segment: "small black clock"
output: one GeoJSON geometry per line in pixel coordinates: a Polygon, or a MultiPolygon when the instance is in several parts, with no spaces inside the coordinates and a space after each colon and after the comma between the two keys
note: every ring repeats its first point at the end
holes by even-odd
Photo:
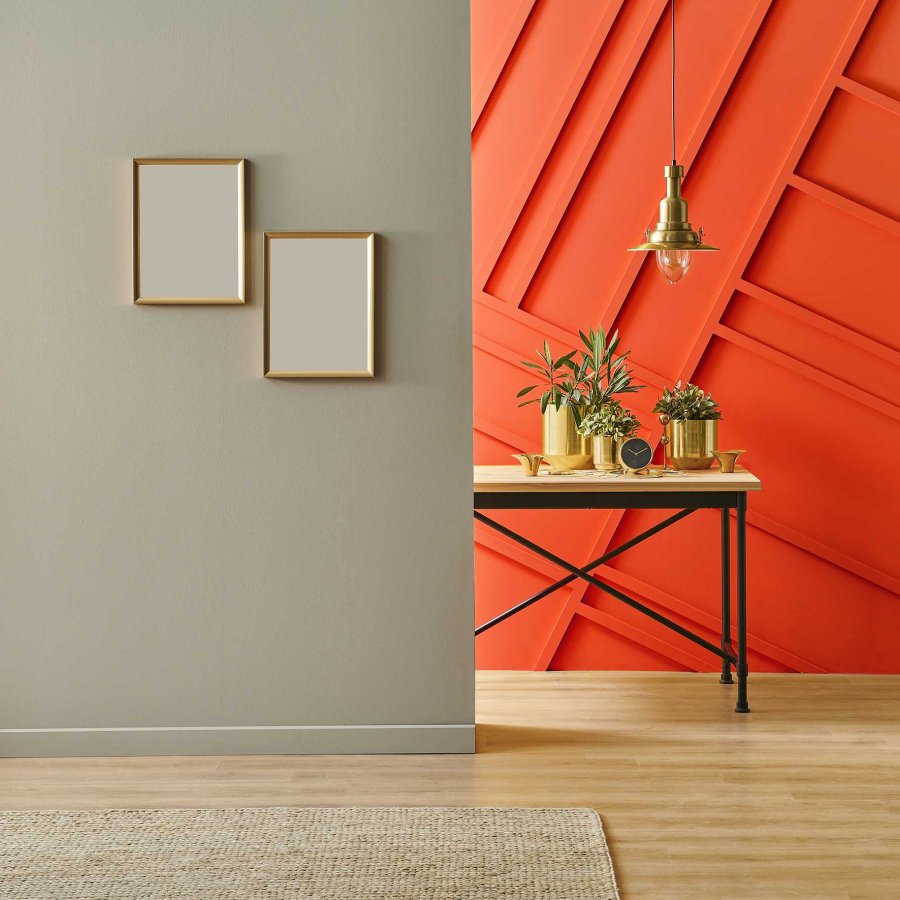
{"type": "Polygon", "coordinates": [[[619,455],[620,462],[627,474],[633,474],[648,467],[652,461],[653,451],[651,446],[645,439],[638,437],[631,437],[620,444],[619,455]]]}

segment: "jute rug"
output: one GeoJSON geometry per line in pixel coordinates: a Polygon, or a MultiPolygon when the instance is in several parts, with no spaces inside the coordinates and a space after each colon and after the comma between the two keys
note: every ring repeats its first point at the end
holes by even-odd
{"type": "Polygon", "coordinates": [[[599,816],[589,809],[420,808],[271,808],[255,809],[0,812],[0,898],[22,900],[255,900],[259,898],[302,898],[306,900],[595,900],[617,900],[618,892],[599,816]]]}

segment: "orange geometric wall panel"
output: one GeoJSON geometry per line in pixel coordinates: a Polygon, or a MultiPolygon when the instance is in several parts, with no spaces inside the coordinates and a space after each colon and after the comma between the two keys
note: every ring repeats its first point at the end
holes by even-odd
{"type": "MultiPolygon", "coordinates": [[[[510,464],[510,453],[540,449],[538,407],[517,408],[516,391],[531,381],[518,364],[547,338],[555,354],[576,348],[579,327],[619,328],[645,390],[628,398],[656,442],[660,429],[650,411],[661,386],[687,378],[712,391],[722,406],[721,446],[747,447],[746,464],[763,480],[763,491],[750,497],[748,520],[748,623],[751,672],[898,672],[900,561],[897,520],[900,504],[900,163],[900,3],[895,0],[682,0],[678,4],[678,150],[693,221],[722,252],[699,256],[684,282],[669,287],[646,254],[627,254],[654,219],[669,155],[669,8],[666,0],[472,0],[473,269],[476,463],[510,464]]],[[[480,668],[717,670],[718,660],[607,596],[578,581],[476,639],[480,668]]],[[[717,643],[719,602],[719,512],[703,510],[600,569],[611,584],[717,643]]],[[[506,512],[496,518],[574,562],[594,558],[662,517],[654,511],[506,512]]],[[[476,530],[477,622],[482,622],[560,577],[560,570],[479,526],[476,530]]]]}

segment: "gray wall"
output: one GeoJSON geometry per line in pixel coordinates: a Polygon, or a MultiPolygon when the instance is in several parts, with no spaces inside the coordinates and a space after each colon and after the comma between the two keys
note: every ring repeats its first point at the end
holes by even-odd
{"type": "Polygon", "coordinates": [[[4,167],[0,211],[0,754],[469,750],[473,740],[468,3],[464,0],[80,0],[76,3],[0,0],[0,155],[4,167]],[[135,307],[131,301],[131,160],[132,156],[245,156],[250,162],[250,304],[243,307],[135,307]],[[267,230],[374,230],[377,234],[377,378],[272,382],[262,378],[262,231],[267,230]]]}

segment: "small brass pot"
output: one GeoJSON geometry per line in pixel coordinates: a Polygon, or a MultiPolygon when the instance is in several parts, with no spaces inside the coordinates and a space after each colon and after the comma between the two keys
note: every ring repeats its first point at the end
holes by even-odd
{"type": "Polygon", "coordinates": [[[699,470],[711,468],[715,458],[714,454],[717,449],[718,420],[671,420],[666,427],[670,441],[669,446],[670,459],[675,468],[681,470],[699,470]]]}
{"type": "Polygon", "coordinates": [[[578,433],[573,413],[570,407],[562,407],[558,410],[550,404],[542,416],[542,454],[554,473],[567,472],[574,470],[591,468],[593,463],[590,440],[578,433]]]}
{"type": "Polygon", "coordinates": [[[620,470],[621,467],[618,460],[618,442],[616,437],[601,435],[592,437],[593,461],[595,470],[608,472],[620,470]]]}

